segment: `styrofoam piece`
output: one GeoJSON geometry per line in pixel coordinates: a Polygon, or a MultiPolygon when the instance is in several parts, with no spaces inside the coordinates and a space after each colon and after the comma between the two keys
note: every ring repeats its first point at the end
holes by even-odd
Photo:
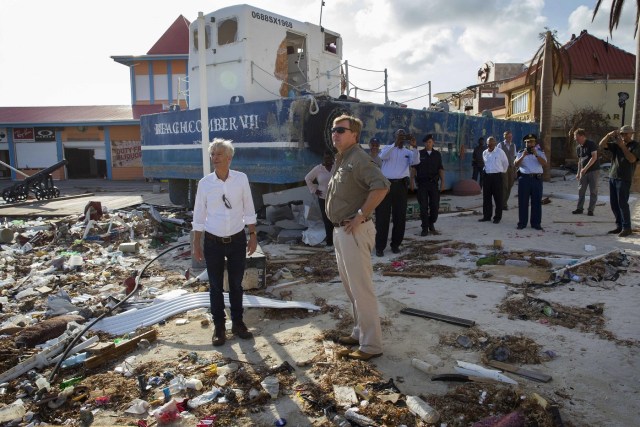
{"type": "MultiPolygon", "coordinates": [[[[103,319],[93,325],[91,329],[103,331],[111,334],[118,335],[134,331],[136,329],[153,325],[169,317],[200,307],[210,307],[210,297],[208,291],[183,295],[170,300],[164,301],[139,309],[132,309],[114,316],[103,319]]],[[[320,307],[309,303],[293,301],[284,301],[249,295],[243,295],[243,308],[300,308],[310,310],[319,310],[320,307]]],[[[228,293],[223,293],[226,307],[230,306],[228,293]]]]}
{"type": "Polygon", "coordinates": [[[518,384],[515,380],[501,373],[501,371],[489,369],[483,367],[469,362],[457,361],[458,366],[455,367],[456,372],[464,375],[484,377],[511,384],[518,384]]]}

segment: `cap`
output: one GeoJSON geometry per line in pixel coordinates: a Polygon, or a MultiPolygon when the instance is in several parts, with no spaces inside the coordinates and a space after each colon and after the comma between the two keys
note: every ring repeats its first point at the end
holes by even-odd
{"type": "Polygon", "coordinates": [[[620,128],[620,132],[621,134],[626,133],[634,133],[634,130],[632,126],[628,125],[625,125],[620,128]]]}
{"type": "Polygon", "coordinates": [[[370,139],[369,144],[376,144],[380,145],[380,141],[376,138],[374,137],[370,139]]]}
{"type": "Polygon", "coordinates": [[[434,140],[433,139],[433,135],[431,134],[427,134],[422,140],[422,142],[426,142],[430,139],[434,140]]]}
{"type": "Polygon", "coordinates": [[[531,133],[526,135],[523,138],[523,142],[525,142],[529,140],[537,140],[537,136],[534,134],[531,133]]]}
{"type": "Polygon", "coordinates": [[[396,136],[400,134],[404,134],[407,132],[403,129],[401,128],[397,130],[396,130],[395,134],[396,136]]]}

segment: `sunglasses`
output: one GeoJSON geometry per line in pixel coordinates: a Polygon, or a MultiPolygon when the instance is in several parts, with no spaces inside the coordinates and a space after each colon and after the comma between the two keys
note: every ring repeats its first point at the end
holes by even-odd
{"type": "Polygon", "coordinates": [[[225,194],[222,195],[222,200],[226,208],[231,209],[232,209],[232,207],[228,199],[227,199],[225,194]]]}
{"type": "Polygon", "coordinates": [[[346,132],[344,131],[351,131],[351,129],[344,127],[335,127],[331,129],[331,133],[337,133],[342,134],[346,132]]]}

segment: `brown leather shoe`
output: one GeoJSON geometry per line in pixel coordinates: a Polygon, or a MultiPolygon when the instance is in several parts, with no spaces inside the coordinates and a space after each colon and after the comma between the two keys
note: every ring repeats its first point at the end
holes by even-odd
{"type": "Polygon", "coordinates": [[[242,339],[249,339],[253,337],[253,334],[249,331],[247,327],[244,323],[243,321],[234,321],[232,324],[232,330],[231,328],[232,333],[242,339]]]}
{"type": "Polygon", "coordinates": [[[212,338],[212,345],[215,346],[221,346],[225,344],[226,338],[226,330],[224,325],[220,326],[215,326],[214,328],[214,332],[212,338]]]}
{"type": "Polygon", "coordinates": [[[356,351],[350,353],[345,356],[348,358],[358,360],[367,361],[373,358],[377,357],[382,356],[383,353],[379,353],[373,354],[367,353],[360,350],[356,350],[356,351]]]}
{"type": "Polygon", "coordinates": [[[338,343],[349,346],[359,344],[359,340],[350,336],[342,336],[337,339],[338,343]]]}

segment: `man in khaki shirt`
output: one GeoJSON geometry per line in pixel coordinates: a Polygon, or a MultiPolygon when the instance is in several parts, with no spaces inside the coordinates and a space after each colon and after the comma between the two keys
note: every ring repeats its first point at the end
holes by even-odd
{"type": "Polygon", "coordinates": [[[333,123],[332,134],[333,143],[338,152],[333,175],[329,183],[326,201],[326,212],[328,217],[334,224],[334,243],[339,274],[352,305],[355,325],[350,336],[340,337],[338,341],[346,345],[360,345],[357,350],[344,355],[350,359],[367,360],[382,355],[382,336],[377,297],[373,288],[371,254],[375,241],[376,230],[370,216],[389,191],[390,183],[370,157],[358,144],[363,122],[352,116],[343,115],[336,118],[333,123]]]}

